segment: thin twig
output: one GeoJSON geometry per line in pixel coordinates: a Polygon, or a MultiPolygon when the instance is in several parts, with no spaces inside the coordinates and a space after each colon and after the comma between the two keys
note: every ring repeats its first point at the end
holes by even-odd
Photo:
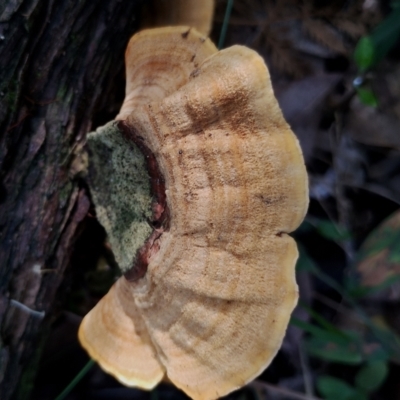
{"type": "Polygon", "coordinates": [[[27,313],[36,318],[42,319],[45,315],[45,312],[43,311],[37,311],[32,309],[16,300],[12,299],[10,299],[10,304],[23,311],[27,313]]]}
{"type": "Polygon", "coordinates": [[[45,101],[36,101],[32,99],[25,95],[24,98],[30,102],[31,104],[36,105],[43,106],[51,104],[57,101],[57,99],[53,99],[45,101]]]}
{"type": "Polygon", "coordinates": [[[330,299],[328,297],[317,292],[313,292],[313,297],[321,303],[329,307],[339,313],[343,314],[347,316],[351,316],[351,318],[360,322],[363,322],[362,318],[355,312],[342,304],[341,304],[330,299]]]}
{"type": "Polygon", "coordinates": [[[400,205],[400,199],[393,196],[392,195],[389,190],[383,187],[381,187],[377,184],[368,184],[360,185],[352,184],[353,189],[354,188],[359,188],[370,192],[378,195],[395,203],[399,205],[400,205]]]}
{"type": "MultiPolygon", "coordinates": [[[[333,130],[330,136],[333,161],[333,166],[337,175],[336,184],[336,194],[338,218],[340,226],[344,226],[348,231],[352,231],[351,217],[350,216],[352,209],[348,199],[345,193],[345,184],[340,181],[340,174],[338,173],[341,169],[339,166],[343,160],[342,152],[340,147],[342,139],[346,137],[343,132],[344,120],[343,111],[337,109],[334,114],[335,116],[335,122],[333,126],[333,130]]],[[[352,263],[355,259],[354,240],[351,237],[342,243],[345,249],[348,264],[352,263]]]]}
{"type": "Polygon", "coordinates": [[[286,396],[289,396],[294,399],[305,400],[321,400],[323,399],[313,396],[309,396],[305,394],[299,393],[286,388],[279,387],[275,385],[264,382],[257,380],[256,380],[251,383],[248,385],[260,386],[264,387],[264,388],[286,396]]]}
{"type": "Polygon", "coordinates": [[[10,126],[6,129],[6,132],[8,132],[16,127],[22,123],[25,119],[31,115],[31,114],[32,113],[28,112],[26,113],[14,124],[10,126]]]}

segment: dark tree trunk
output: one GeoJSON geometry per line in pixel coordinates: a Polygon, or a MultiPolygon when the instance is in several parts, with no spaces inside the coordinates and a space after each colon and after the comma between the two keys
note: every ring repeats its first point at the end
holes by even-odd
{"type": "Polygon", "coordinates": [[[100,123],[112,118],[119,102],[115,95],[115,83],[122,74],[124,49],[129,38],[135,30],[142,0],[1,0],[0,5],[0,278],[0,396],[2,400],[27,398],[45,329],[50,320],[52,307],[75,241],[80,223],[87,213],[90,204],[87,193],[77,174],[80,162],[79,153],[87,132],[94,128],[94,118],[101,111],[100,123]]]}

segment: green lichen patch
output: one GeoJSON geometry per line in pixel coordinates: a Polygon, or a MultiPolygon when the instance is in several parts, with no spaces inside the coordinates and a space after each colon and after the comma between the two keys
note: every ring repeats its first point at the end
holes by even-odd
{"type": "Polygon", "coordinates": [[[123,273],[131,268],[137,251],[151,234],[152,229],[149,223],[152,215],[151,206],[152,198],[150,186],[150,179],[147,172],[145,159],[141,152],[132,142],[128,142],[123,136],[117,127],[115,122],[111,122],[88,135],[89,159],[89,169],[88,180],[98,219],[106,230],[116,261],[123,273]]]}

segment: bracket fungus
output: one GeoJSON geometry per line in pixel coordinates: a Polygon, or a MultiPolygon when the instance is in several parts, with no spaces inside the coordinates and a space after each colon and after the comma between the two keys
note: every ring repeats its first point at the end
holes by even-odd
{"type": "Polygon", "coordinates": [[[268,366],[280,347],[298,295],[294,269],[298,254],[295,242],[288,234],[298,227],[305,215],[308,203],[307,176],[299,144],[283,117],[274,95],[266,65],[257,53],[243,46],[235,46],[219,51],[196,31],[185,26],[142,31],[131,39],[126,52],[127,78],[126,98],[117,120],[89,135],[90,163],[90,186],[99,219],[106,229],[116,260],[124,273],[105,296],[83,320],[78,334],[82,345],[101,367],[126,385],[150,389],[165,377],[194,399],[216,399],[242,386],[256,377],[268,366]]]}

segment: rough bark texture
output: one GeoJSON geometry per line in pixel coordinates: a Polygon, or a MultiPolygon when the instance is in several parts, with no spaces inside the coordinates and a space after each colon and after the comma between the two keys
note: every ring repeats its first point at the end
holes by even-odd
{"type": "Polygon", "coordinates": [[[91,130],[96,113],[110,111],[110,103],[115,104],[113,83],[123,69],[123,53],[129,37],[136,29],[136,21],[142,1],[101,0],[3,0],[0,4],[0,270],[0,396],[2,400],[27,398],[44,331],[50,320],[55,297],[69,259],[80,222],[86,215],[90,202],[84,187],[75,174],[79,158],[77,154],[85,139],[85,134],[91,130]],[[46,314],[33,313],[22,305],[46,314]]]}

